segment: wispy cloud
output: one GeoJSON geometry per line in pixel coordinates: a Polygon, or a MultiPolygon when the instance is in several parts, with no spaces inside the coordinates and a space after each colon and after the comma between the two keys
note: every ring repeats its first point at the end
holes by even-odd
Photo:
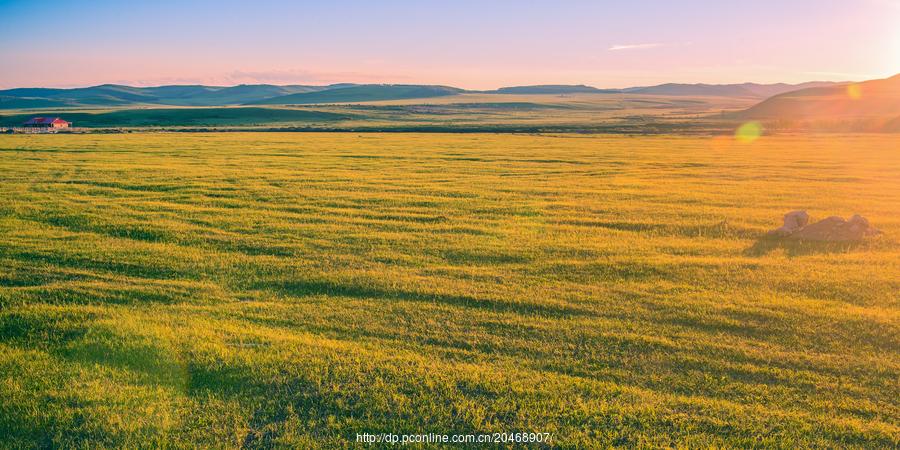
{"type": "Polygon", "coordinates": [[[666,45],[662,43],[641,43],[639,44],[619,44],[611,46],[608,50],[612,51],[635,50],[657,48],[666,45]]]}

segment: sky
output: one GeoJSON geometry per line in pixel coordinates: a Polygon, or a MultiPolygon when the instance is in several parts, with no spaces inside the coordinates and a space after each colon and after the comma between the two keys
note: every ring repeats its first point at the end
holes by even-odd
{"type": "Polygon", "coordinates": [[[403,1],[399,0],[261,1],[140,1],[0,0],[0,87],[74,87],[110,83],[146,86],[173,84],[328,84],[337,82],[439,84],[475,89],[534,84],[582,84],[612,88],[676,82],[699,83],[838,81],[883,78],[900,72],[900,0],[751,0],[509,1],[503,0],[403,1]]]}

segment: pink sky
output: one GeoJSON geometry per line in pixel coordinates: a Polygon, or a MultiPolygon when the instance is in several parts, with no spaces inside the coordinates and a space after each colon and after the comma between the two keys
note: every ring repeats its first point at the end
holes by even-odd
{"type": "Polygon", "coordinates": [[[385,0],[380,2],[358,1],[308,2],[267,1],[257,2],[60,2],[55,14],[34,14],[27,1],[0,1],[0,87],[67,87],[111,83],[136,85],[269,83],[276,84],[323,84],[342,82],[411,83],[443,84],[475,89],[527,84],[588,84],[600,87],[618,87],[675,82],[797,82],[813,80],[856,80],[884,77],[900,72],[900,0],[715,2],[711,1],[647,1],[619,2],[585,1],[454,2],[385,0]]]}

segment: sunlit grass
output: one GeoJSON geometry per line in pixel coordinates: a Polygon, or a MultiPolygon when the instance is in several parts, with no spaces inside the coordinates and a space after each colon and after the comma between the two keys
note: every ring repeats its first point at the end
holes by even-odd
{"type": "Polygon", "coordinates": [[[157,134],[0,137],[0,434],[9,446],[248,446],[334,447],[354,442],[356,433],[552,431],[555,443],[568,446],[897,446],[900,442],[900,247],[900,154],[895,136],[762,137],[743,144],[729,138],[395,134],[157,134]],[[881,239],[855,246],[779,245],[759,238],[788,211],[803,208],[816,218],[861,213],[885,233],[881,239]]]}

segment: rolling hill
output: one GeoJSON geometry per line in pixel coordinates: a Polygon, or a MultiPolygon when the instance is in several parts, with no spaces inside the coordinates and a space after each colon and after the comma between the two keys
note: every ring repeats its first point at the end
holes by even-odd
{"type": "Polygon", "coordinates": [[[417,98],[429,98],[453,95],[466,92],[462,89],[445,86],[417,85],[401,85],[379,84],[377,85],[357,85],[311,92],[293,94],[249,102],[248,105],[318,104],[327,103],[341,103],[375,101],[394,100],[417,98]]]}
{"type": "Polygon", "coordinates": [[[176,85],[149,87],[136,87],[112,84],[70,89],[48,88],[20,88],[0,90],[0,109],[114,107],[145,106],[207,106],[359,103],[363,102],[437,98],[462,94],[511,95],[622,94],[685,96],[710,96],[740,98],[763,98],[802,88],[830,86],[834,83],[811,82],[798,85],[749,83],[725,85],[691,84],[668,84],[620,89],[602,89],[585,85],[540,85],[503,87],[495,90],[473,91],[448,86],[395,84],[363,84],[341,83],[324,86],[255,84],[234,86],[176,85]]]}
{"type": "Polygon", "coordinates": [[[65,101],[43,98],[20,97],[8,95],[0,95],[0,110],[7,109],[22,109],[45,108],[63,108],[73,106],[77,106],[65,101]]]}
{"type": "Polygon", "coordinates": [[[292,94],[308,92],[314,92],[328,87],[302,86],[298,85],[290,86],[282,86],[262,84],[263,85],[241,85],[223,88],[206,92],[186,99],[185,105],[212,106],[240,104],[267,98],[277,97],[292,94]]]}
{"type": "Polygon", "coordinates": [[[851,84],[809,88],[776,95],[744,111],[734,114],[738,118],[745,119],[810,120],[884,117],[895,120],[900,116],[900,74],[890,78],[851,84]]]}
{"type": "Polygon", "coordinates": [[[273,97],[332,88],[332,86],[312,86],[292,85],[286,86],[264,85],[241,85],[228,87],[195,85],[176,85],[152,87],[136,87],[108,84],[84,88],[62,89],[36,88],[19,88],[0,91],[0,109],[72,107],[106,107],[140,105],[205,106],[220,106],[235,105],[273,97]]]}

